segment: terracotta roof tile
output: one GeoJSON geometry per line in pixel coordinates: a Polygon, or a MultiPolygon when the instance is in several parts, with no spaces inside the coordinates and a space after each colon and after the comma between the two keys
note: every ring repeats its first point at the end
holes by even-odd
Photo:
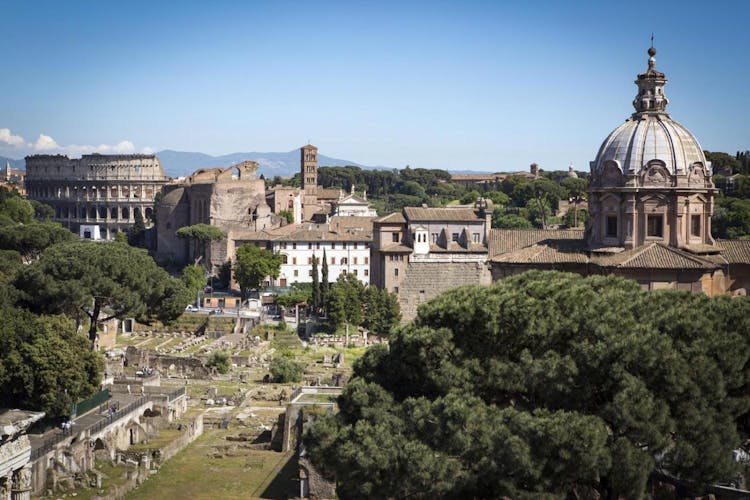
{"type": "Polygon", "coordinates": [[[406,220],[401,212],[395,212],[390,214],[389,214],[376,219],[375,218],[375,222],[398,223],[405,223],[406,220]]]}
{"type": "Polygon", "coordinates": [[[403,210],[405,217],[411,222],[454,221],[458,222],[463,221],[475,221],[482,220],[473,209],[465,208],[434,208],[412,207],[405,207],[403,210]]]}
{"type": "Polygon", "coordinates": [[[729,264],[750,264],[750,240],[743,240],[734,239],[730,240],[717,240],[717,245],[722,248],[721,254],[729,264]]]}

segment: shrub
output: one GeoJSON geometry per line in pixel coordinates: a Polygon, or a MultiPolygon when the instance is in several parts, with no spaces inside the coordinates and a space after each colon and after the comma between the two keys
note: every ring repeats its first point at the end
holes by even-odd
{"type": "Polygon", "coordinates": [[[286,357],[282,356],[280,357],[275,357],[270,364],[270,370],[273,381],[279,383],[297,382],[301,381],[304,369],[302,365],[286,357]]]}
{"type": "Polygon", "coordinates": [[[221,374],[225,374],[229,372],[230,368],[230,357],[228,352],[224,351],[213,351],[210,356],[205,366],[216,368],[217,372],[221,374]]]}

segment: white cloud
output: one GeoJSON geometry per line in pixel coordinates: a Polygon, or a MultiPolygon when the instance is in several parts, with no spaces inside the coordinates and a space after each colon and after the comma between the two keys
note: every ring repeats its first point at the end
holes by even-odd
{"type": "Polygon", "coordinates": [[[6,128],[0,128],[0,143],[4,143],[10,146],[17,147],[25,146],[26,143],[23,137],[19,135],[15,135],[11,133],[10,129],[6,128]]]}
{"type": "Polygon", "coordinates": [[[55,140],[51,137],[44,134],[40,134],[34,146],[34,150],[40,151],[57,150],[61,149],[55,140]]]}
{"type": "MultiPolygon", "coordinates": [[[[69,145],[61,145],[52,137],[41,133],[35,142],[26,142],[22,136],[13,134],[9,128],[0,128],[0,148],[14,148],[14,150],[23,154],[46,153],[61,153],[73,157],[85,154],[97,153],[110,154],[128,154],[136,152],[136,148],[133,142],[128,140],[123,140],[113,145],[105,144],[101,144],[97,146],[73,144],[69,145]]],[[[141,152],[148,154],[153,154],[153,149],[149,147],[144,147],[141,152]]]]}

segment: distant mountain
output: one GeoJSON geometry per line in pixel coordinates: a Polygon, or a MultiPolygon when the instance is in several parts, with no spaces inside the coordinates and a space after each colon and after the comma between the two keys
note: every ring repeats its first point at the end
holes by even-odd
{"type": "Polygon", "coordinates": [[[0,156],[0,169],[4,169],[7,161],[9,161],[12,169],[20,169],[25,170],[25,159],[14,159],[2,156],[0,156]]]}
{"type": "MultiPolygon", "coordinates": [[[[298,172],[300,167],[300,153],[299,148],[288,152],[258,152],[234,153],[218,156],[213,156],[197,152],[186,152],[170,150],[164,150],[156,153],[167,175],[173,177],[186,176],[201,168],[214,167],[228,167],[234,164],[249,160],[257,161],[260,165],[258,175],[263,174],[266,178],[276,176],[291,176],[298,172]]],[[[373,166],[375,167],[365,166],[353,161],[334,158],[323,155],[318,155],[318,166],[357,166],[368,169],[380,169],[389,167],[373,166]]]]}

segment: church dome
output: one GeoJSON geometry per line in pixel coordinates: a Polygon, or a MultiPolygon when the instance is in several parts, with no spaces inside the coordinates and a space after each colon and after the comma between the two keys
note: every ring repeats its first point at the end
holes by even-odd
{"type": "Polygon", "coordinates": [[[591,162],[591,170],[594,175],[601,174],[606,163],[615,162],[623,175],[639,173],[651,160],[660,160],[671,175],[687,174],[691,165],[699,163],[706,167],[706,159],[700,144],[690,131],[672,119],[665,111],[668,101],[662,89],[667,81],[665,75],[655,69],[655,51],[652,47],[649,51],[648,69],[646,73],[639,74],[635,82],[640,91],[633,102],[636,112],[605,139],[600,148],[595,161],[591,162]]]}

